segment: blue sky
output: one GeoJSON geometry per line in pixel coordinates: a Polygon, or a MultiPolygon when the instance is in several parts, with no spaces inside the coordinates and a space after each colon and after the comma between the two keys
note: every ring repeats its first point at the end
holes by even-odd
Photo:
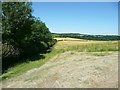
{"type": "Polygon", "coordinates": [[[32,8],[34,9],[33,14],[35,17],[39,17],[43,22],[45,22],[50,31],[54,33],[74,33],[89,34],[106,35],[117,35],[118,33],[118,3],[116,2],[33,2],[32,8]]]}

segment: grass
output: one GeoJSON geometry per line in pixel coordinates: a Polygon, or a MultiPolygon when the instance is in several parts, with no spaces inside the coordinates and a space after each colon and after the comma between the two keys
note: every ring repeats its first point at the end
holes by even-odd
{"type": "Polygon", "coordinates": [[[55,45],[54,50],[59,50],[68,51],[72,51],[87,52],[91,52],[106,51],[118,51],[118,41],[87,41],[89,40],[85,41],[84,40],[82,41],[61,41],[57,42],[56,47],[55,45]]]}
{"type": "Polygon", "coordinates": [[[38,60],[36,58],[36,61],[30,61],[20,64],[17,65],[8,69],[6,74],[5,72],[4,74],[0,76],[0,78],[5,79],[10,78],[15,76],[20,75],[23,73],[28,71],[29,70],[34,69],[32,68],[37,68],[41,66],[51,58],[55,55],[61,52],[57,52],[53,51],[49,53],[43,54],[45,57],[45,58],[38,60]]]}
{"type": "Polygon", "coordinates": [[[83,39],[71,38],[53,38],[59,41],[81,41],[82,40],[83,42],[83,39]]]}
{"type": "Polygon", "coordinates": [[[95,67],[95,69],[100,70],[102,70],[102,67],[95,67]]]}
{"type": "MultiPolygon", "coordinates": [[[[45,58],[39,59],[38,57],[36,60],[32,61],[31,60],[27,62],[20,64],[17,65],[8,69],[7,72],[0,76],[0,78],[4,79],[13,77],[18,75],[22,75],[21,74],[26,72],[34,68],[37,68],[41,66],[51,58],[58,54],[68,51],[72,51],[85,52],[97,52],[101,51],[99,52],[108,51],[118,51],[118,41],[101,41],[83,40],[79,39],[81,40],[76,39],[78,40],[75,39],[74,41],[74,38],[67,38],[67,40],[65,41],[58,41],[55,46],[51,48],[53,50],[50,53],[42,54],[45,58]]],[[[93,53],[93,55],[99,56],[103,56],[106,54],[104,53],[93,53]]],[[[70,53],[73,54],[75,53],[70,53]]]]}
{"type": "Polygon", "coordinates": [[[108,52],[100,52],[98,53],[87,53],[88,55],[99,56],[104,56],[112,54],[108,52]]]}

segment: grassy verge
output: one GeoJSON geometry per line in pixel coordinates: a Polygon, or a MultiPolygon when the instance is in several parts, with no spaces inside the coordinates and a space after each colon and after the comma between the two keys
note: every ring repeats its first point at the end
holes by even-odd
{"type": "MultiPolygon", "coordinates": [[[[68,51],[72,51],[85,52],[96,52],[101,51],[99,52],[108,51],[118,51],[118,42],[116,41],[110,41],[104,42],[98,41],[100,42],[96,41],[98,42],[93,41],[92,43],[92,41],[83,43],[81,42],[80,44],[80,41],[73,41],[75,42],[69,41],[60,41],[52,48],[50,49],[52,49],[50,53],[42,54],[45,58],[40,59],[38,58],[34,59],[34,61],[28,60],[26,61],[29,61],[21,64],[19,64],[17,65],[8,69],[7,72],[0,76],[0,78],[4,79],[13,77],[18,75],[22,75],[21,74],[30,70],[34,68],[37,68],[41,66],[51,58],[58,54],[68,51]]],[[[103,52],[102,55],[104,56],[103,52]]],[[[98,56],[100,55],[98,54],[97,54],[98,56]]]]}
{"type": "MultiPolygon", "coordinates": [[[[57,54],[61,53],[63,51],[55,51],[53,50],[52,52],[44,54],[42,54],[45,58],[37,60],[37,59],[33,61],[29,60],[27,60],[27,62],[20,64],[17,65],[8,69],[6,74],[5,72],[4,74],[0,76],[0,78],[4,79],[2,80],[9,78],[19,75],[21,75],[23,73],[28,71],[29,70],[34,69],[32,68],[37,68],[41,66],[51,58],[57,54]]],[[[40,55],[41,57],[41,54],[40,55]]]]}

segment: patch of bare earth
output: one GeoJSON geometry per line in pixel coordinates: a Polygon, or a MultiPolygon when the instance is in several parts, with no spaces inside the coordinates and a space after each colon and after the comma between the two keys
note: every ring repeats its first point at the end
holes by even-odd
{"type": "Polygon", "coordinates": [[[66,52],[56,56],[51,59],[45,64],[42,67],[33,69],[19,76],[9,79],[3,81],[3,88],[117,88],[118,86],[118,52],[106,52],[110,54],[107,54],[105,53],[104,57],[103,54],[98,56],[98,51],[96,56],[96,54],[82,52],[66,52]]]}

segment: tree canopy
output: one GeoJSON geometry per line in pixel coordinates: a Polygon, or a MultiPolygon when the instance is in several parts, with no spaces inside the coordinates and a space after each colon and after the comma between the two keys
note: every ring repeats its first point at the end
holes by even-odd
{"type": "Polygon", "coordinates": [[[43,23],[40,19],[36,18],[33,16],[32,15],[33,10],[31,6],[33,4],[30,2],[2,2],[2,37],[3,41],[2,39],[3,48],[2,46],[3,52],[2,54],[3,58],[3,63],[7,63],[6,64],[10,63],[10,59],[8,62],[8,58],[15,57],[24,57],[32,55],[38,53],[42,52],[46,52],[49,48],[55,44],[56,40],[55,41],[52,37],[52,35],[45,23],[43,23]]]}

